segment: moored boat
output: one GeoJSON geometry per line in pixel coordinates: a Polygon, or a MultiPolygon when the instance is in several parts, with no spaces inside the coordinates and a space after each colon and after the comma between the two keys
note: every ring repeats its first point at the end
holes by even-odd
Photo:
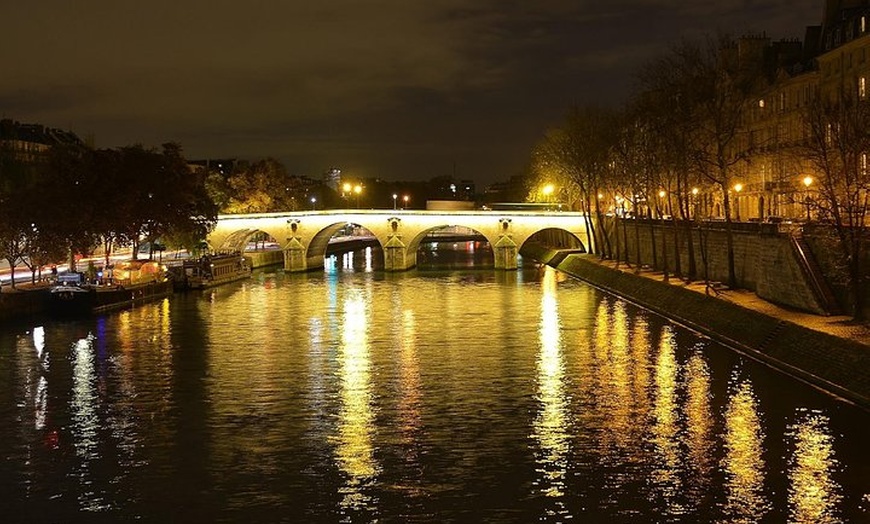
{"type": "Polygon", "coordinates": [[[82,273],[68,273],[59,275],[56,284],[50,291],[51,311],[57,314],[84,314],[134,306],[168,296],[173,290],[172,283],[167,276],[165,268],[156,262],[132,260],[118,264],[105,279],[88,281],[82,273]]]}
{"type": "Polygon", "coordinates": [[[246,258],[237,251],[228,253],[208,254],[194,260],[186,260],[181,267],[176,270],[174,281],[177,289],[203,289],[247,278],[251,276],[251,267],[246,258]]]}

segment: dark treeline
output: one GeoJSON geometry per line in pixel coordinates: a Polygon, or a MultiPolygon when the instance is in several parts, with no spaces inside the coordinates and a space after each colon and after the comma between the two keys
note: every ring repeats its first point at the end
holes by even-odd
{"type": "Polygon", "coordinates": [[[169,241],[175,246],[195,249],[216,221],[217,207],[206,191],[204,175],[191,172],[178,144],[164,144],[160,150],[148,149],[138,145],[115,149],[90,149],[85,147],[57,145],[35,155],[24,155],[7,144],[0,148],[0,254],[12,267],[21,262],[30,268],[34,278],[43,266],[70,258],[72,253],[90,253],[98,246],[103,247],[107,260],[117,245],[132,245],[135,258],[141,242],[153,242],[157,237],[169,241]]]}

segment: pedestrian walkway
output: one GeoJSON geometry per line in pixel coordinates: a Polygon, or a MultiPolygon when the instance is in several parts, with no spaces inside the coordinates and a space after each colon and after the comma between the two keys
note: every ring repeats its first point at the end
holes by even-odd
{"type": "MultiPolygon", "coordinates": [[[[856,323],[851,317],[843,315],[831,316],[823,316],[782,307],[760,298],[753,292],[748,290],[723,288],[716,288],[715,298],[733,303],[747,309],[753,310],[765,315],[803,326],[807,328],[841,338],[848,339],[870,347],[870,322],[856,323]]],[[[663,282],[664,274],[660,271],[644,269],[636,273],[634,266],[629,267],[624,262],[619,264],[610,260],[596,260],[602,266],[663,282]]],[[[703,294],[710,294],[708,287],[701,281],[688,283],[678,278],[671,276],[669,284],[677,286],[703,294]]]]}

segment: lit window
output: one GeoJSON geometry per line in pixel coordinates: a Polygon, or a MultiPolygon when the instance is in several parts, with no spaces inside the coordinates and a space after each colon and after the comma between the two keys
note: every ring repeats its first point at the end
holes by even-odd
{"type": "Polygon", "coordinates": [[[866,99],[867,92],[866,91],[866,77],[863,76],[858,78],[858,95],[859,99],[866,99]]]}
{"type": "Polygon", "coordinates": [[[862,16],[860,20],[860,29],[862,33],[865,32],[866,32],[866,16],[862,16]]]}
{"type": "Polygon", "coordinates": [[[759,99],[758,104],[759,108],[763,108],[765,107],[765,103],[764,99],[759,99]]]}

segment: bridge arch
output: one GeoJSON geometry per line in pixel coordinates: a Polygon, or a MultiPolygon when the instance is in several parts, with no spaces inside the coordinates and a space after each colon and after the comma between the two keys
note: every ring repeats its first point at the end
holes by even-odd
{"type": "Polygon", "coordinates": [[[329,239],[342,227],[349,223],[360,225],[370,231],[383,249],[386,271],[401,271],[415,266],[417,249],[428,232],[453,225],[466,227],[477,232],[489,241],[495,255],[495,267],[501,269],[516,269],[519,248],[535,234],[547,230],[568,232],[585,250],[590,244],[586,231],[587,218],[583,213],[562,212],[489,211],[350,210],[327,210],[243,215],[221,215],[208,240],[211,246],[243,246],[249,237],[261,230],[277,240],[284,250],[284,267],[290,271],[302,271],[322,267],[329,239]]]}

